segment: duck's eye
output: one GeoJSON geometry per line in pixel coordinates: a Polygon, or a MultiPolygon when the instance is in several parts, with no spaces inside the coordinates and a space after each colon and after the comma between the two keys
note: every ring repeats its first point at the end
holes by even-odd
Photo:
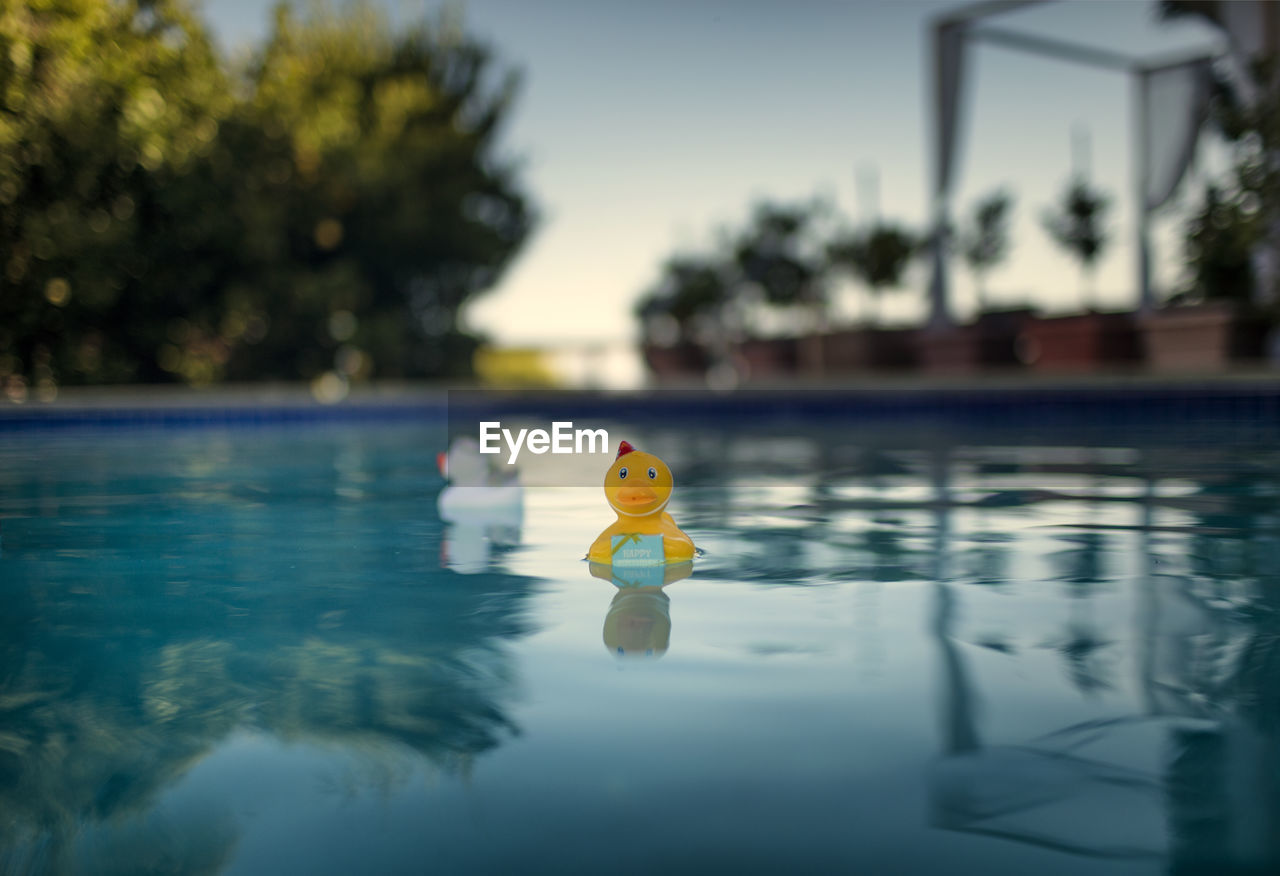
{"type": "Polygon", "coordinates": [[[618,475],[619,479],[626,479],[628,475],[628,468],[624,467],[619,470],[618,475]]]}
{"type": "Polygon", "coordinates": [[[648,469],[648,477],[652,480],[656,479],[657,472],[653,466],[648,469]]]}

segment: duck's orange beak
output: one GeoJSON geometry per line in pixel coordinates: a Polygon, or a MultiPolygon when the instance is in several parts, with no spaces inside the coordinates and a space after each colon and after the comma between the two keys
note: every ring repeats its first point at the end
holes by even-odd
{"type": "Polygon", "coordinates": [[[628,507],[637,507],[652,503],[658,499],[657,493],[651,488],[647,486],[626,486],[618,489],[615,496],[618,503],[628,507]]]}

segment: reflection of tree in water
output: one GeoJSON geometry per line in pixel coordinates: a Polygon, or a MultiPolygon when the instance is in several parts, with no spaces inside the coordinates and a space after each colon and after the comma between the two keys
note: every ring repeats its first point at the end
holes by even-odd
{"type": "Polygon", "coordinates": [[[1269,448],[1261,453],[1236,448],[1207,450],[1184,461],[1161,456],[1152,470],[1197,484],[1195,492],[1167,502],[1190,519],[1178,534],[1172,571],[1153,579],[1152,657],[1143,678],[1150,700],[1164,712],[1207,720],[1204,726],[1178,730],[1170,736],[1167,800],[1175,872],[1224,872],[1224,861],[1236,865],[1234,872],[1275,872],[1280,866],[1280,594],[1276,548],[1276,496],[1280,486],[1280,462],[1269,448]]]}
{"type": "Polygon", "coordinates": [[[1115,668],[1108,659],[1108,649],[1112,642],[1102,637],[1092,616],[1092,599],[1100,584],[1104,583],[1106,574],[1102,558],[1108,547],[1103,533],[1087,531],[1063,537],[1072,547],[1053,555],[1058,577],[1067,587],[1072,598],[1070,614],[1062,639],[1055,645],[1066,663],[1069,678],[1077,689],[1085,693],[1094,693],[1114,687],[1110,678],[1115,668]]]}
{"type": "Polygon", "coordinates": [[[1201,715],[1210,721],[1203,726],[1177,729],[1169,735],[1166,783],[1167,806],[1176,872],[1275,872],[1280,866],[1280,615],[1271,610],[1242,617],[1219,612],[1209,617],[1214,629],[1200,635],[1228,643],[1217,660],[1193,659],[1183,663],[1182,689],[1170,688],[1167,674],[1158,680],[1164,687],[1162,702],[1176,714],[1201,715]],[[1247,869],[1223,871],[1223,862],[1236,862],[1247,869]]]}
{"type": "Polygon", "coordinates": [[[1058,579],[1068,584],[1073,596],[1087,599],[1105,579],[1105,571],[1102,560],[1106,547],[1106,541],[1101,533],[1089,531],[1066,536],[1062,539],[1073,546],[1054,555],[1058,579]]]}
{"type": "Polygon", "coordinates": [[[1200,595],[1213,599],[1240,600],[1243,604],[1266,599],[1277,570],[1276,516],[1280,482],[1275,470],[1260,469],[1255,465],[1229,464],[1224,458],[1199,475],[1197,491],[1185,501],[1193,521],[1187,569],[1196,582],[1200,595]]]}
{"type": "Polygon", "coordinates": [[[238,842],[234,817],[228,810],[206,803],[191,812],[165,815],[148,814],[88,824],[81,829],[73,846],[56,840],[18,845],[7,854],[0,852],[0,861],[7,865],[6,873],[72,873],[85,876],[128,876],[173,874],[177,876],[210,876],[223,871],[232,858],[238,842]]]}
{"type": "MultiPolygon", "coordinates": [[[[1280,675],[1273,658],[1275,625],[1280,617],[1280,559],[1277,555],[1277,496],[1280,492],[1280,457],[1236,450],[1201,451],[1180,471],[1175,460],[1157,456],[1162,473],[1196,483],[1196,492],[1177,498],[1175,508],[1190,519],[1173,543],[1182,548],[1164,567],[1170,571],[1160,579],[1162,591],[1172,591],[1170,602],[1197,619],[1194,627],[1176,636],[1164,635],[1160,642],[1164,662],[1174,668],[1188,689],[1212,702],[1228,692],[1244,706],[1280,696],[1280,675]]],[[[1267,711],[1264,706],[1255,713],[1260,719],[1267,711]]]]}
{"type": "Polygon", "coordinates": [[[1008,569],[1011,537],[999,533],[984,531],[971,534],[968,538],[970,545],[963,553],[962,558],[966,583],[990,587],[1000,587],[1009,583],[1008,569]]]}
{"type": "Polygon", "coordinates": [[[812,581],[815,576],[815,570],[806,553],[807,531],[798,528],[757,526],[751,529],[750,541],[730,556],[713,555],[714,566],[710,564],[699,572],[699,577],[705,580],[735,580],[748,582],[800,584],[812,581]]]}
{"type": "MultiPolygon", "coordinates": [[[[527,580],[499,574],[466,578],[448,573],[349,584],[339,576],[282,583],[263,578],[253,587],[237,586],[238,570],[224,565],[224,584],[177,585],[162,569],[128,579],[124,562],[107,561],[96,580],[78,573],[41,578],[49,566],[14,567],[20,576],[6,583],[7,609],[0,617],[0,825],[0,864],[37,858],[65,868],[71,840],[88,825],[146,812],[161,791],[237,728],[260,729],[286,741],[308,741],[382,751],[400,748],[447,770],[465,770],[473,757],[495,746],[515,729],[506,713],[513,691],[513,671],[501,642],[525,631],[521,613],[527,580]]],[[[183,840],[183,848],[204,848],[208,863],[176,855],[170,868],[140,864],[136,872],[214,872],[235,839],[230,833],[223,844],[183,840]]],[[[413,548],[432,558],[433,544],[417,544],[413,548]]]]}
{"type": "Polygon", "coordinates": [[[870,566],[865,571],[865,577],[879,582],[892,582],[908,580],[921,577],[911,561],[920,554],[907,545],[903,532],[904,521],[897,518],[877,516],[873,521],[874,528],[867,530],[861,537],[862,546],[871,558],[870,566]]]}

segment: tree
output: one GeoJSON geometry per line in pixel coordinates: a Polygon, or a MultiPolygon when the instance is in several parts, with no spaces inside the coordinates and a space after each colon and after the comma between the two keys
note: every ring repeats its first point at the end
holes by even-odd
{"type": "Polygon", "coordinates": [[[1045,212],[1042,219],[1045,228],[1055,242],[1081,262],[1082,284],[1086,300],[1091,301],[1094,290],[1093,274],[1097,260],[1108,242],[1107,232],[1103,225],[1104,218],[1110,205],[1109,197],[1093,187],[1082,177],[1077,177],[1065,187],[1058,205],[1045,212]]]}
{"type": "Polygon", "coordinates": [[[1250,303],[1254,286],[1253,249],[1262,234],[1257,211],[1250,212],[1242,204],[1243,197],[1238,194],[1225,196],[1216,186],[1210,185],[1206,190],[1203,204],[1187,223],[1184,244],[1190,279],[1183,297],[1201,300],[1224,300],[1246,305],[1250,303]]]}
{"type": "Polygon", "coordinates": [[[827,260],[832,267],[848,271],[866,285],[870,293],[869,301],[874,301],[882,290],[899,286],[908,264],[919,248],[920,240],[916,235],[902,226],[893,223],[879,222],[870,227],[838,237],[827,245],[827,260]]]}
{"type": "MultiPolygon", "coordinates": [[[[1218,220],[1239,219],[1241,224],[1231,234],[1252,234],[1249,300],[1258,296],[1273,307],[1280,304],[1280,57],[1272,53],[1240,58],[1239,70],[1232,76],[1222,65],[1215,67],[1210,120],[1234,150],[1231,177],[1215,187],[1213,209],[1218,220]]],[[[1163,18],[1198,17],[1225,31],[1227,10],[1224,4],[1195,0],[1161,0],[1160,9],[1163,18]]],[[[1205,236],[1218,233],[1199,227],[1194,220],[1188,227],[1188,255],[1201,250],[1208,242],[1205,236]]],[[[1189,265],[1196,276],[1203,266],[1193,260],[1189,265]]],[[[1228,244],[1220,235],[1213,246],[1228,244]]],[[[1201,293],[1216,294],[1205,288],[1201,293]]]]}
{"type": "Polygon", "coordinates": [[[475,341],[462,333],[458,318],[465,301],[493,286],[532,228],[532,212],[516,181],[516,165],[496,157],[496,136],[516,94],[516,75],[493,70],[491,50],[462,36],[448,19],[396,33],[373,8],[358,6],[338,15],[323,9],[299,21],[286,6],[278,9],[273,32],[245,74],[249,97],[239,109],[240,132],[233,156],[256,155],[253,171],[232,182],[247,238],[241,275],[227,287],[227,308],[239,312],[238,325],[266,318],[249,314],[255,300],[270,299],[276,312],[262,341],[238,346],[228,366],[229,375],[314,376],[329,369],[345,377],[371,372],[396,377],[468,374],[475,341]]]}
{"type": "Polygon", "coordinates": [[[497,68],[492,51],[445,18],[397,31],[371,6],[352,6],[339,13],[318,6],[302,20],[282,5],[269,38],[245,68],[233,69],[216,53],[184,0],[49,0],[0,15],[0,86],[11,111],[0,118],[0,264],[6,283],[0,302],[0,380],[77,382],[234,379],[444,375],[468,372],[474,340],[464,334],[458,315],[468,300],[493,286],[533,228],[533,211],[518,182],[518,166],[498,153],[498,134],[515,98],[518,76],[497,68]]]}
{"type": "Polygon", "coordinates": [[[723,326],[723,309],[733,300],[734,290],[726,275],[726,267],[711,257],[686,255],[672,257],[665,262],[659,282],[639,300],[635,309],[636,314],[643,322],[647,339],[667,340],[661,336],[672,333],[661,330],[662,323],[668,320],[675,328],[673,339],[705,345],[723,326]]]}
{"type": "Polygon", "coordinates": [[[0,380],[15,399],[32,383],[39,394],[56,391],[56,382],[124,381],[154,375],[148,367],[171,313],[148,311],[145,288],[166,302],[182,292],[148,284],[149,264],[158,254],[146,245],[148,228],[171,217],[146,215],[148,195],[202,161],[230,104],[229,84],[202,27],[180,0],[51,0],[36,4],[4,3],[0,19],[0,89],[6,110],[0,117],[0,261],[3,275],[0,297],[0,380]]]}
{"type": "Polygon", "coordinates": [[[827,303],[823,261],[815,252],[814,230],[823,207],[817,203],[787,204],[763,202],[757,204],[746,227],[734,240],[732,259],[744,283],[757,287],[768,304],[779,307],[798,307],[808,310],[816,323],[821,323],[827,303]]]}
{"type": "Polygon", "coordinates": [[[974,275],[979,313],[986,311],[988,303],[985,281],[988,271],[1004,260],[1009,250],[1009,217],[1013,202],[1012,196],[1005,190],[997,190],[979,200],[973,210],[971,224],[961,231],[960,246],[962,255],[974,275]]]}
{"type": "Polygon", "coordinates": [[[819,200],[806,203],[787,204],[764,202],[757,204],[747,227],[738,237],[733,249],[733,260],[745,285],[756,287],[768,305],[798,309],[808,317],[810,328],[800,349],[802,367],[813,374],[821,372],[823,357],[821,335],[827,322],[828,292],[825,264],[816,230],[828,206],[819,200]]]}

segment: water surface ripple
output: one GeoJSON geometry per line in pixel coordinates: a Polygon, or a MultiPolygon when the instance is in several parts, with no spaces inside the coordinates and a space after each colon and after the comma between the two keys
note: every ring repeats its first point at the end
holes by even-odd
{"type": "Polygon", "coordinates": [[[665,457],[679,481],[670,511],[704,551],[687,579],[622,587],[593,575],[581,556],[611,516],[597,487],[527,487],[521,514],[446,526],[437,514],[439,428],[409,424],[54,433],[0,438],[0,873],[356,873],[503,872],[531,866],[559,872],[778,872],[1203,873],[1280,872],[1280,451],[1267,444],[1116,437],[866,429],[829,421],[765,434],[742,426],[639,430],[630,440],[665,457]]]}

